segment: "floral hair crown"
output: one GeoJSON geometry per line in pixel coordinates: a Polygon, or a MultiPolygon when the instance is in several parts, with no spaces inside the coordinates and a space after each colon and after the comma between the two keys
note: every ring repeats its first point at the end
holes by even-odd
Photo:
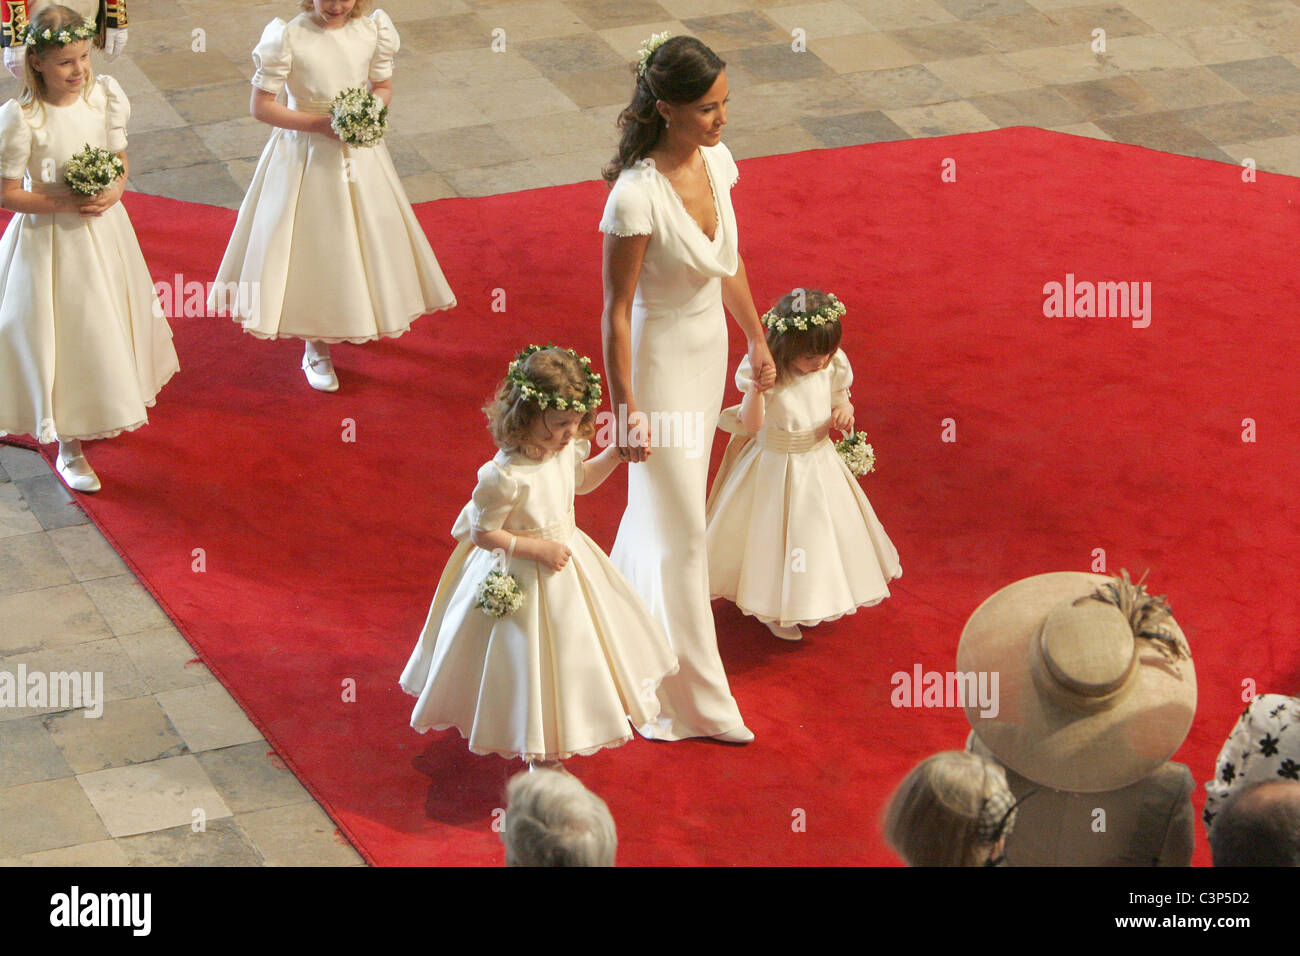
{"type": "Polygon", "coordinates": [[[666,31],[656,34],[652,34],[642,45],[638,51],[638,61],[637,70],[638,74],[644,78],[649,59],[660,46],[672,36],[670,32],[666,31]]]}
{"type": "Polygon", "coordinates": [[[583,414],[594,411],[599,407],[602,395],[601,376],[591,370],[590,360],[571,349],[558,349],[577,359],[586,377],[587,386],[581,399],[569,399],[562,396],[556,391],[541,389],[526,373],[523,367],[528,358],[536,352],[559,347],[549,344],[545,346],[533,344],[527,347],[510,363],[506,377],[509,382],[518,389],[523,399],[538,404],[542,409],[553,408],[563,411],[574,411],[583,414]]]}
{"type": "Polygon", "coordinates": [[[793,330],[806,331],[811,327],[824,325],[840,320],[846,313],[846,307],[832,294],[827,294],[828,305],[812,312],[799,313],[789,316],[778,315],[774,308],[763,315],[762,320],[765,328],[781,333],[793,330]]]}
{"type": "Polygon", "coordinates": [[[24,44],[30,49],[34,49],[37,53],[54,46],[64,46],[71,43],[95,38],[98,32],[97,27],[88,21],[84,21],[78,25],[64,28],[55,31],[48,27],[40,31],[34,23],[29,23],[26,29],[24,44]]]}

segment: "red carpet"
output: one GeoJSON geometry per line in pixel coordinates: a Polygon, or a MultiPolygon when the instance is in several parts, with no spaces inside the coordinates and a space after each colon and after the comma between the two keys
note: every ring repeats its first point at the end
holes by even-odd
{"type": "MultiPolygon", "coordinates": [[[[881,459],[865,486],[906,570],[892,599],[786,645],[726,605],[716,607],[723,658],[756,743],[741,749],[704,742],[631,745],[572,762],[573,771],[608,801],[619,824],[621,864],[891,864],[878,834],[882,802],[904,771],[930,751],[961,746],[967,726],[958,710],[894,710],[888,701],[893,671],[951,668],[961,625],[980,600],[1005,583],[1040,571],[1090,568],[1095,548],[1165,592],[1193,647],[1199,679],[1199,715],[1179,757],[1202,783],[1242,704],[1243,680],[1266,692],[1300,690],[1296,588],[1298,428],[1295,394],[1297,181],[1263,174],[1251,185],[1235,167],[1026,129],[747,160],[734,195],[749,275],[761,311],[791,286],[825,284],[848,304],[845,347],[855,363],[857,416],[881,459]],[[1151,283],[1153,311],[1148,329],[1121,318],[1044,318],[1043,285],[1067,278],[1151,283]],[[956,182],[941,182],[943,159],[955,159],[956,182]],[[1254,419],[1258,441],[1241,441],[1245,418],[1254,419]],[[944,419],[955,422],[956,442],[941,441],[944,419]]],[[[383,864],[496,864],[504,857],[491,824],[513,763],[470,755],[455,731],[421,737],[407,727],[411,702],[396,686],[452,543],[447,531],[493,448],[477,410],[518,346],[551,339],[599,357],[601,183],[423,205],[419,212],[461,307],[423,320],[401,340],[334,351],[344,387],[334,396],[309,391],[298,368],[300,344],[253,341],[225,319],[179,318],[173,322],[183,370],[163,392],[149,428],[90,448],[105,491],[81,502],[284,758],[370,861],[383,864]],[[505,312],[492,311],[495,289],[505,290],[505,312]],[[207,570],[191,570],[200,547],[207,570]]],[[[228,211],[133,195],[127,203],[156,278],[211,279],[235,216],[228,211]]],[[[579,504],[579,523],[608,548],[623,505],[622,475],[579,504]]],[[[1200,832],[1196,862],[1209,862],[1200,832]]]]}

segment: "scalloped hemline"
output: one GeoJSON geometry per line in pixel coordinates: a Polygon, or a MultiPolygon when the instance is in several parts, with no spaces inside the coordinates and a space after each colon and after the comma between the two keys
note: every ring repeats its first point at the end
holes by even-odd
{"type": "MultiPolygon", "coordinates": [[[[510,750],[488,749],[478,748],[470,744],[467,748],[474,754],[485,756],[495,755],[507,759],[517,758],[525,762],[561,761],[580,756],[590,756],[604,749],[612,749],[623,745],[631,741],[635,735],[629,722],[629,729],[626,735],[591,747],[578,750],[547,753],[529,753],[510,750]]],[[[412,729],[422,734],[454,728],[467,743],[470,738],[459,724],[453,722],[432,725],[423,729],[412,725],[412,729]]]]}
{"type": "MultiPolygon", "coordinates": [[[[98,433],[81,435],[56,435],[53,439],[45,440],[40,435],[27,432],[13,432],[0,429],[0,437],[11,435],[29,435],[39,444],[54,444],[59,442],[76,441],[93,441],[113,438],[125,433],[132,432],[150,423],[147,418],[127,426],[98,433]]],[[[177,366],[158,387],[159,392],[175,375],[180,370],[177,366]]],[[[156,393],[154,398],[142,403],[146,409],[153,409],[156,404],[156,393]]]]}
{"type": "MultiPolygon", "coordinates": [[[[819,624],[833,622],[847,616],[856,614],[858,610],[876,606],[892,596],[890,592],[874,600],[858,603],[854,607],[833,616],[816,619],[789,621],[776,617],[771,617],[747,610],[736,603],[735,595],[720,594],[711,594],[711,600],[724,599],[735,605],[743,614],[756,620],[765,625],[774,623],[783,626],[812,627],[819,624]]],[[[891,576],[886,583],[896,580],[902,576],[901,566],[895,575],[891,576]]]]}
{"type": "Polygon", "coordinates": [[[653,231],[649,230],[644,232],[628,231],[624,231],[611,228],[606,228],[603,224],[598,227],[598,231],[608,235],[612,235],[622,238],[644,235],[648,236],[653,235],[653,231]]]}
{"type": "Polygon", "coordinates": [[[338,337],[320,336],[302,333],[265,333],[243,325],[244,319],[236,315],[228,316],[232,321],[240,326],[243,332],[261,340],[297,339],[304,341],[314,341],[329,344],[362,344],[387,339],[395,339],[410,331],[413,323],[421,317],[454,308],[458,303],[453,299],[452,303],[416,313],[408,317],[408,323],[404,328],[388,332],[378,332],[374,335],[363,337],[338,337]]]}

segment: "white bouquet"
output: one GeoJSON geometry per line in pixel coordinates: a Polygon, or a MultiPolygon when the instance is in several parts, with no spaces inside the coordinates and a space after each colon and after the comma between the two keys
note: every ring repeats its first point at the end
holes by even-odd
{"type": "Polygon", "coordinates": [[[64,182],[76,193],[86,196],[94,196],[111,187],[126,172],[124,164],[120,157],[106,149],[93,147],[88,144],[68,161],[65,167],[64,182]]]}
{"type": "Polygon", "coordinates": [[[835,443],[835,448],[853,475],[860,477],[869,473],[874,470],[875,460],[874,449],[865,440],[865,433],[852,432],[846,437],[835,443]]]}
{"type": "Polygon", "coordinates": [[[524,597],[517,580],[512,574],[498,568],[493,568],[479,585],[476,594],[476,606],[484,611],[487,615],[500,618],[508,615],[519,609],[524,604],[524,597]]]}
{"type": "Polygon", "coordinates": [[[387,129],[388,107],[371,91],[359,88],[352,88],[341,91],[334,99],[331,106],[331,127],[343,142],[353,146],[372,147],[381,141],[387,129]]]}

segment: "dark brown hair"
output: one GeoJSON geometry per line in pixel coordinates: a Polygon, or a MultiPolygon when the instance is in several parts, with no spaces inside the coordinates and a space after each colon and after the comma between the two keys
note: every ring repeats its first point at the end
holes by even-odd
{"type": "MultiPolygon", "coordinates": [[[[689,104],[704,97],[726,65],[709,47],[693,36],[670,37],[650,55],[644,75],[637,75],[631,103],[619,114],[617,124],[622,132],[617,153],[603,169],[603,177],[610,186],[622,172],[646,156],[657,144],[665,126],[664,119],[656,108],[657,99],[674,104],[689,104]]],[[[631,67],[635,74],[637,67],[635,63],[631,67]]]]}
{"type": "MultiPolygon", "coordinates": [[[[803,356],[820,356],[831,355],[839,348],[842,337],[842,325],[837,319],[820,325],[812,325],[806,330],[791,329],[784,332],[767,329],[766,340],[776,366],[778,383],[789,379],[793,362],[803,356]]],[[[807,289],[795,289],[781,298],[772,309],[777,315],[788,318],[800,314],[810,314],[830,306],[829,296],[821,290],[807,289]],[[802,308],[796,311],[795,305],[802,296],[802,308]]]]}
{"type": "MultiPolygon", "coordinates": [[[[487,416],[489,429],[498,448],[510,452],[519,451],[534,458],[537,448],[532,439],[532,428],[539,419],[543,419],[545,410],[536,402],[524,398],[519,388],[507,378],[501,382],[493,398],[483,409],[487,416]]],[[[587,377],[580,361],[563,348],[547,348],[533,353],[523,363],[523,372],[539,390],[554,392],[569,400],[583,400],[588,386],[587,377]]],[[[591,438],[595,431],[594,422],[597,409],[591,409],[583,415],[577,431],[578,437],[591,438]]]]}

